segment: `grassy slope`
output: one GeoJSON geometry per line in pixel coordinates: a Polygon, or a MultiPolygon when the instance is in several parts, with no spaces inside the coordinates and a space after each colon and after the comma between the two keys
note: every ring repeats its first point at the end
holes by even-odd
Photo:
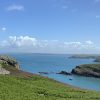
{"type": "Polygon", "coordinates": [[[0,75],[0,100],[100,100],[100,92],[96,92],[84,90],[78,89],[62,84],[50,79],[41,77],[41,76],[34,75],[34,76],[26,78],[24,77],[7,76],[4,76],[0,75]]]}
{"type": "Polygon", "coordinates": [[[81,67],[79,68],[88,69],[90,70],[95,69],[100,70],[100,64],[84,64],[79,66],[81,67]]]}

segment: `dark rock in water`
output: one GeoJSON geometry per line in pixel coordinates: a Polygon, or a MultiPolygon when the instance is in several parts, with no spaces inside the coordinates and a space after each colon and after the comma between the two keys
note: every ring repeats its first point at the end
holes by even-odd
{"type": "Polygon", "coordinates": [[[50,74],[47,72],[37,72],[40,74],[50,74]]]}
{"type": "Polygon", "coordinates": [[[70,78],[69,80],[73,81],[71,80],[74,80],[70,78]]]}
{"type": "Polygon", "coordinates": [[[56,73],[59,74],[67,75],[71,75],[73,74],[65,71],[60,71],[62,72],[56,73]]]}
{"type": "Polygon", "coordinates": [[[74,74],[84,76],[91,77],[95,77],[100,78],[100,64],[85,64],[83,65],[77,66],[77,67],[73,69],[71,73],[74,74]]]}

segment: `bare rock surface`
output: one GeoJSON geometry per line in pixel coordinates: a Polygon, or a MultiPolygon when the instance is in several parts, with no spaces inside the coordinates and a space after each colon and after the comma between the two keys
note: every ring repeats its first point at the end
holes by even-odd
{"type": "Polygon", "coordinates": [[[0,74],[4,75],[9,74],[10,74],[10,71],[5,70],[7,69],[2,68],[2,66],[0,66],[0,74]]]}

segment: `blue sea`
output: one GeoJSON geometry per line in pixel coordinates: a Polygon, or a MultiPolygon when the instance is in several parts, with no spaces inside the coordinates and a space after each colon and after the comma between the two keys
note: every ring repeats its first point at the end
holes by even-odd
{"type": "Polygon", "coordinates": [[[27,71],[33,73],[39,74],[39,72],[48,72],[48,74],[42,74],[40,75],[46,76],[50,78],[54,79],[60,82],[65,83],[78,87],[85,89],[96,90],[96,91],[100,91],[100,79],[97,78],[85,77],[75,75],[69,76],[57,74],[55,74],[63,70],[63,71],[72,72],[70,71],[78,65],[83,64],[87,64],[94,63],[93,60],[94,59],[71,59],[73,58],[69,59],[69,57],[72,55],[62,54],[34,54],[26,53],[28,54],[21,53],[23,54],[19,53],[20,54],[16,53],[18,54],[8,54],[13,57],[19,62],[21,70],[27,71]]]}

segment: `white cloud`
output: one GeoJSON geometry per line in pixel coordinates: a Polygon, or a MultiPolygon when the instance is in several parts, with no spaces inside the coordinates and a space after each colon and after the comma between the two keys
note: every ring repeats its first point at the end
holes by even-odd
{"type": "Polygon", "coordinates": [[[14,51],[19,52],[17,51],[22,52],[35,52],[35,53],[37,52],[42,53],[40,52],[47,53],[69,53],[69,52],[73,53],[77,52],[75,53],[83,52],[92,51],[94,50],[95,52],[96,47],[94,43],[93,42],[89,40],[90,41],[78,42],[80,41],[72,42],[62,42],[58,40],[40,40],[36,38],[27,36],[18,36],[20,37],[14,36],[10,36],[7,40],[1,41],[1,43],[0,47],[5,50],[7,47],[8,49],[6,50],[14,51]]]}
{"type": "Polygon", "coordinates": [[[6,31],[6,28],[4,27],[2,27],[2,31],[6,31]]]}
{"type": "Polygon", "coordinates": [[[100,18],[100,15],[97,15],[96,18],[100,18]]]}
{"type": "Polygon", "coordinates": [[[94,43],[90,40],[89,40],[85,42],[87,45],[93,45],[94,43]]]}
{"type": "Polygon", "coordinates": [[[65,46],[65,47],[70,48],[68,47],[75,49],[90,49],[94,47],[94,43],[93,42],[89,40],[90,41],[80,42],[64,42],[65,46]]]}
{"type": "Polygon", "coordinates": [[[25,47],[36,46],[37,42],[36,38],[32,38],[28,36],[22,36],[18,37],[14,36],[9,36],[9,39],[4,41],[3,42],[3,46],[17,47],[25,47]]]}
{"type": "Polygon", "coordinates": [[[64,42],[65,46],[66,48],[66,46],[72,48],[77,48],[81,46],[83,44],[80,42],[64,42]]]}
{"type": "Polygon", "coordinates": [[[5,30],[6,32],[6,27],[0,27],[0,30],[4,32],[5,30]]]}
{"type": "Polygon", "coordinates": [[[7,7],[7,11],[24,11],[24,9],[25,9],[23,5],[18,5],[14,4],[12,5],[11,5],[7,7]]]}

